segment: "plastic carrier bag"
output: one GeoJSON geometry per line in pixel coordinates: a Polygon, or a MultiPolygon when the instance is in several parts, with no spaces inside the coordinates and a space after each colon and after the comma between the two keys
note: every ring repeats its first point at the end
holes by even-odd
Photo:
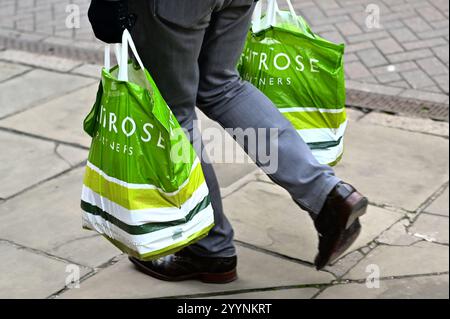
{"type": "Polygon", "coordinates": [[[335,165],[340,161],[344,150],[344,135],[347,125],[347,118],[345,108],[345,80],[343,60],[344,52],[344,44],[338,45],[330,42],[314,34],[304,19],[296,14],[291,2],[286,0],[290,11],[280,11],[276,0],[267,0],[267,12],[262,15],[262,0],[260,0],[256,6],[253,18],[252,27],[238,68],[243,79],[252,83],[271,99],[276,106],[293,125],[304,140],[308,144],[317,160],[323,164],[335,165]]]}
{"type": "Polygon", "coordinates": [[[215,223],[209,193],[200,162],[187,137],[158,90],[156,85],[141,61],[128,31],[124,31],[122,43],[114,46],[119,66],[110,69],[110,45],[105,48],[105,67],[102,72],[102,79],[97,96],[97,101],[84,123],[85,130],[92,138],[92,142],[84,178],[81,206],[83,213],[83,227],[100,233],[121,250],[126,253],[142,260],[149,260],[173,253],[205,236],[215,223]],[[128,58],[129,46],[139,64],[137,68],[128,58]]]}

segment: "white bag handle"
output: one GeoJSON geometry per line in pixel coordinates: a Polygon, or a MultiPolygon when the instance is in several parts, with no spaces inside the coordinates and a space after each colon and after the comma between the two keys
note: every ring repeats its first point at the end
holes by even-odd
{"type": "MultiPolygon", "coordinates": [[[[109,44],[105,45],[104,58],[104,67],[109,73],[111,69],[111,57],[110,59],[111,51],[111,46],[112,45],[109,44]]],[[[114,51],[117,63],[121,63],[120,55],[121,53],[121,44],[114,44],[114,51]]]]}
{"type": "Polygon", "coordinates": [[[252,28],[254,32],[256,32],[262,29],[261,27],[262,9],[262,0],[258,1],[255,7],[254,12],[252,18],[252,28]]]}
{"type": "MultiPolygon", "coordinates": [[[[119,67],[118,81],[128,81],[128,48],[130,48],[140,67],[143,71],[145,70],[144,65],[137,51],[136,47],[128,30],[125,29],[122,36],[122,44],[114,44],[114,51],[119,67]]],[[[111,45],[106,45],[104,59],[105,67],[109,72],[111,68],[110,52],[111,50],[111,45]]]]}
{"type": "MultiPolygon", "coordinates": [[[[281,11],[279,8],[277,0],[267,0],[267,8],[265,24],[262,24],[262,0],[260,0],[256,5],[254,11],[252,22],[252,27],[254,32],[258,32],[271,26],[275,26],[277,23],[277,17],[281,11]]],[[[293,6],[290,0],[285,0],[288,6],[290,13],[295,20],[297,24],[298,22],[297,15],[293,6]]]]}
{"type": "Polygon", "coordinates": [[[279,10],[277,0],[269,0],[268,3],[267,8],[268,26],[275,26],[277,21],[277,13],[279,10]]]}
{"type": "Polygon", "coordinates": [[[122,37],[121,58],[121,63],[119,63],[119,75],[118,77],[119,81],[128,81],[128,47],[130,48],[142,71],[146,70],[145,69],[144,65],[137,51],[136,47],[128,30],[125,29],[122,37]]]}
{"type": "Polygon", "coordinates": [[[290,0],[286,0],[290,12],[293,17],[297,18],[297,15],[294,7],[290,0]]]}

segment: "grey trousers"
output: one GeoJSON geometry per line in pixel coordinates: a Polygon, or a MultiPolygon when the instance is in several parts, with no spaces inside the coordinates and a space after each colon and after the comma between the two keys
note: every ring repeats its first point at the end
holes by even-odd
{"type": "MultiPolygon", "coordinates": [[[[278,169],[269,176],[274,182],[287,190],[298,205],[312,214],[319,214],[330,191],[340,182],[330,167],[321,165],[316,161],[308,147],[295,130],[267,97],[249,83],[242,81],[237,71],[236,66],[242,52],[254,7],[254,0],[132,0],[130,4],[130,11],[138,15],[137,24],[132,32],[138,49],[146,67],[154,78],[162,94],[182,126],[192,132],[193,122],[196,118],[195,107],[200,108],[210,119],[217,121],[223,128],[262,129],[276,128],[278,132],[278,169]]],[[[208,236],[190,247],[196,254],[217,257],[228,257],[236,254],[233,242],[233,230],[223,211],[219,185],[213,167],[203,158],[203,168],[207,183],[211,193],[216,225],[208,236]]],[[[237,138],[244,150],[249,150],[245,140],[237,138]]],[[[254,160],[258,165],[263,166],[257,154],[252,154],[254,160]]],[[[268,143],[272,142],[268,133],[266,137],[268,143]]],[[[201,143],[193,143],[199,145],[197,152],[201,151],[201,143]]]]}

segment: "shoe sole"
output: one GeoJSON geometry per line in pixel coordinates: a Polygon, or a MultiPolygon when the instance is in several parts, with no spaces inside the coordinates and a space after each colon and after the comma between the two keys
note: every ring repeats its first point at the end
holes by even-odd
{"type": "Polygon", "coordinates": [[[328,263],[327,264],[329,265],[336,261],[352,244],[356,241],[359,236],[361,232],[362,228],[358,228],[355,233],[351,234],[348,239],[345,245],[341,246],[339,250],[333,254],[331,256],[328,263]]]}
{"type": "Polygon", "coordinates": [[[356,241],[359,236],[361,232],[361,228],[358,228],[355,233],[351,234],[347,239],[344,245],[340,246],[339,249],[334,249],[326,261],[323,261],[319,254],[317,255],[314,262],[317,270],[319,271],[326,267],[328,265],[330,265],[341,257],[342,254],[356,241]]]}
{"type": "Polygon", "coordinates": [[[198,280],[205,283],[218,284],[226,284],[234,281],[238,279],[236,268],[231,271],[223,273],[198,273],[182,276],[174,277],[170,277],[156,272],[143,265],[137,260],[133,258],[128,259],[141,271],[146,274],[159,280],[175,282],[190,280],[198,280]]]}
{"type": "MultiPolygon", "coordinates": [[[[347,211],[350,211],[346,218],[342,218],[342,223],[340,227],[340,232],[339,237],[341,237],[345,231],[349,229],[357,219],[361,217],[366,214],[369,203],[367,198],[362,196],[359,192],[353,192],[347,199],[347,204],[353,207],[347,211]]],[[[337,249],[339,247],[336,247],[330,251],[330,256],[324,261],[318,254],[315,260],[316,269],[319,270],[323,269],[325,266],[329,265],[340,257],[356,240],[360,236],[361,229],[350,236],[345,245],[337,249]]]]}

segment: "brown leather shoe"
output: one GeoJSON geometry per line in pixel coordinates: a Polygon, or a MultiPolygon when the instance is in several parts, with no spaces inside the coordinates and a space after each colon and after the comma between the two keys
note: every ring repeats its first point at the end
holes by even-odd
{"type": "Polygon", "coordinates": [[[335,260],[351,246],[358,237],[361,231],[361,226],[358,218],[362,216],[366,213],[368,205],[368,199],[355,190],[351,185],[341,182],[330,193],[322,210],[314,222],[319,235],[319,252],[315,260],[315,264],[318,271],[335,260]]]}
{"type": "Polygon", "coordinates": [[[237,279],[237,273],[236,269],[237,263],[237,257],[203,257],[195,255],[186,248],[174,254],[151,261],[141,261],[133,257],[129,257],[129,260],[141,271],[157,279],[168,281],[181,281],[193,279],[199,280],[206,283],[210,283],[223,284],[231,282],[237,279]]]}

